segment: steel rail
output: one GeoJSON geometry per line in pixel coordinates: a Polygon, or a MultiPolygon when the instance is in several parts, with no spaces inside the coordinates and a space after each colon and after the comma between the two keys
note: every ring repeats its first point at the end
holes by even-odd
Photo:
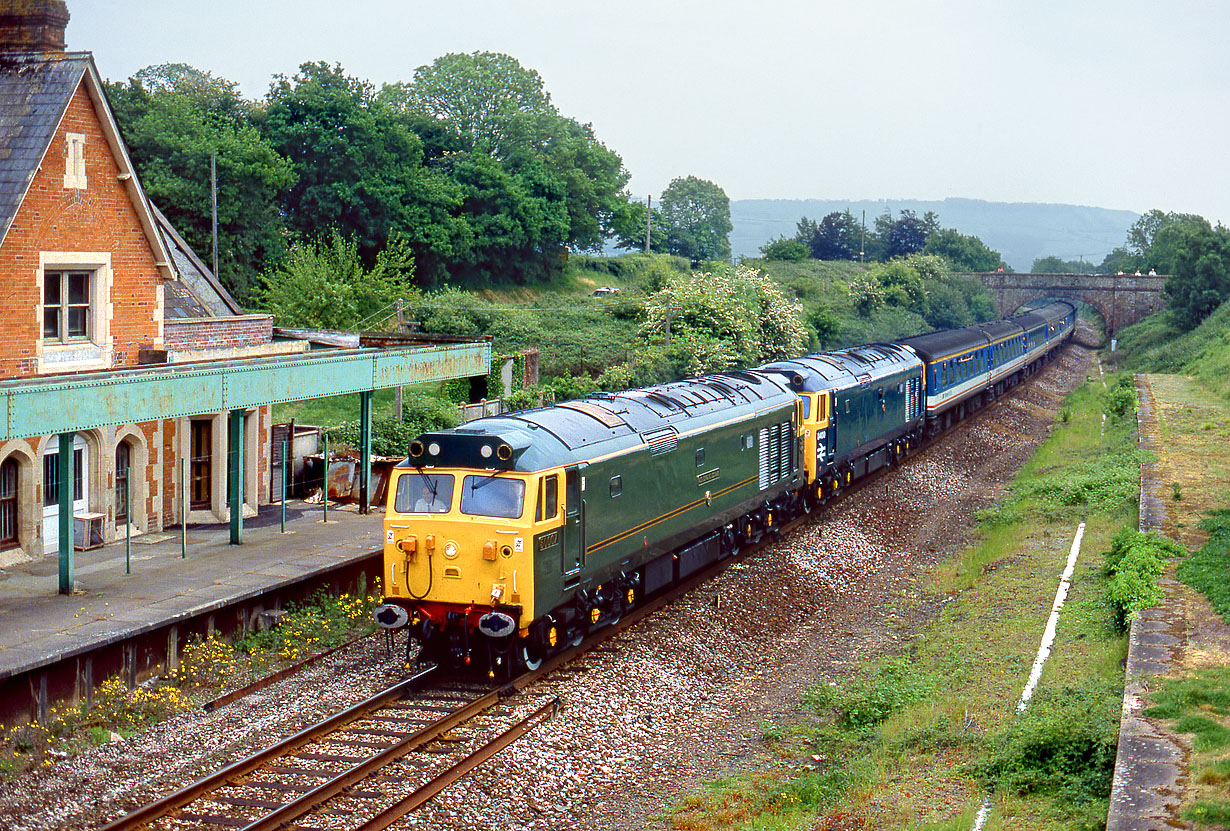
{"type": "Polygon", "coordinates": [[[282,827],[307,813],[391,763],[435,740],[457,726],[488,710],[519,689],[511,685],[505,685],[451,712],[395,744],[356,764],[336,777],[307,792],[292,802],[279,808],[243,827],[243,831],[268,831],[282,827]]]}
{"type": "Polygon", "coordinates": [[[381,831],[405,815],[419,808],[444,789],[499,752],[534,728],[553,717],[562,705],[557,696],[517,724],[425,784],[409,795],[381,812],[360,827],[357,831],[381,831]]]}
{"type": "Polygon", "coordinates": [[[317,723],[267,748],[224,767],[213,773],[199,779],[179,790],[100,827],[98,831],[126,831],[144,826],[171,813],[232,780],[244,776],[272,759],[280,757],[313,740],[321,734],[353,721],[400,698],[435,672],[436,667],[432,665],[421,670],[405,680],[317,723]]]}

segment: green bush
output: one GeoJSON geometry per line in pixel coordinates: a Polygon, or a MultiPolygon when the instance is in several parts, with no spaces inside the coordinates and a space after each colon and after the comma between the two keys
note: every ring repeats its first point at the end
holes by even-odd
{"type": "Polygon", "coordinates": [[[1122,530],[1113,538],[1111,551],[1106,554],[1106,567],[1110,577],[1107,588],[1107,597],[1115,612],[1117,625],[1126,628],[1132,616],[1141,610],[1156,605],[1161,599],[1161,591],[1157,584],[1158,578],[1164,573],[1167,559],[1174,556],[1181,556],[1186,553],[1182,546],[1154,532],[1140,533],[1129,527],[1122,530]]]}
{"type": "Polygon", "coordinates": [[[993,754],[990,760],[975,769],[990,789],[1015,794],[1038,793],[1049,794],[1067,805],[1079,806],[1109,797],[1114,768],[1122,691],[1118,688],[1090,682],[1082,686],[1040,691],[1027,710],[1002,732],[992,737],[993,754]]]}
{"type": "Polygon", "coordinates": [[[1108,416],[1121,417],[1130,413],[1134,416],[1137,409],[1137,398],[1132,376],[1127,373],[1119,376],[1115,382],[1103,395],[1103,410],[1108,416]]]}
{"type": "Polygon", "coordinates": [[[838,687],[817,687],[804,696],[804,703],[817,712],[835,711],[837,725],[850,732],[863,733],[875,729],[893,714],[926,697],[934,689],[931,680],[918,674],[902,659],[886,661],[870,672],[865,673],[838,687]]]}
{"type": "MultiPolygon", "coordinates": [[[[403,457],[407,455],[409,443],[423,433],[436,431],[456,426],[460,421],[460,414],[454,405],[433,396],[413,395],[407,397],[403,405],[403,419],[399,422],[395,416],[373,417],[371,442],[373,455],[403,457]]],[[[358,448],[360,443],[361,424],[356,421],[343,423],[328,429],[330,440],[338,445],[358,448]]]]}

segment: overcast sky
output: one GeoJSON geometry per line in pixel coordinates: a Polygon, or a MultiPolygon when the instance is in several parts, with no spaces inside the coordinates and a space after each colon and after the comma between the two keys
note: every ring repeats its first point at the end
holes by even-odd
{"type": "Polygon", "coordinates": [[[539,73],[562,114],[593,125],[599,139],[624,158],[634,195],[657,194],[676,176],[695,175],[719,183],[731,198],[940,199],[951,196],[1003,201],[1067,203],[1143,211],[1153,208],[1196,213],[1230,225],[1230,4],[1220,0],[1028,0],[810,0],[458,0],[427,2],[369,0],[67,0],[71,17],[67,35],[69,49],[93,51],[102,76],[119,81],[148,65],[182,61],[237,82],[250,99],[263,96],[274,73],[293,74],[301,62],[325,60],[376,84],[411,79],[415,68],[449,52],[503,51],[539,73]]]}

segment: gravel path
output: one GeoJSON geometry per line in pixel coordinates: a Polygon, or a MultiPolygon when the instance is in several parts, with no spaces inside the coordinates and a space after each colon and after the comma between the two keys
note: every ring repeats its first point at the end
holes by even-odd
{"type": "MultiPolygon", "coordinates": [[[[514,829],[629,829],[669,827],[662,812],[702,781],[764,765],[772,758],[760,739],[767,724],[793,720],[801,694],[810,687],[850,674],[870,658],[883,654],[930,619],[945,598],[924,596],[917,587],[930,568],[962,543],[973,512],[994,502],[1002,487],[1048,433],[1064,395],[1092,370],[1093,354],[1073,347],[1039,377],[913,458],[817,515],[791,534],[708,583],[530,693],[531,702],[558,694],[566,707],[559,715],[445,793],[399,828],[514,829]]],[[[252,749],[295,731],[313,719],[364,698],[405,674],[398,654],[386,655],[381,639],[373,637],[295,678],[208,715],[197,711],[0,786],[0,816],[13,831],[94,827],[252,749]]]]}

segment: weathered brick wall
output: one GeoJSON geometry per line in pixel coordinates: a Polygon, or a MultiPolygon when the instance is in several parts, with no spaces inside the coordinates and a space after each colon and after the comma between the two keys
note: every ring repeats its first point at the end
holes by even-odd
{"type": "Polygon", "coordinates": [[[272,337],[273,323],[272,315],[245,315],[229,318],[169,319],[164,323],[164,344],[167,349],[195,349],[269,343],[272,337]]]}
{"type": "Polygon", "coordinates": [[[41,334],[41,302],[37,279],[40,252],[110,252],[113,281],[108,302],[95,313],[110,316],[109,331],[111,367],[136,366],[139,347],[158,343],[161,309],[158,300],[159,275],[152,250],[106,142],[94,107],[82,84],[73,95],[62,122],[0,249],[0,334],[0,378],[19,377],[37,372],[38,340],[41,334]],[[85,135],[86,190],[64,187],[67,152],[67,132],[85,135]]]}

